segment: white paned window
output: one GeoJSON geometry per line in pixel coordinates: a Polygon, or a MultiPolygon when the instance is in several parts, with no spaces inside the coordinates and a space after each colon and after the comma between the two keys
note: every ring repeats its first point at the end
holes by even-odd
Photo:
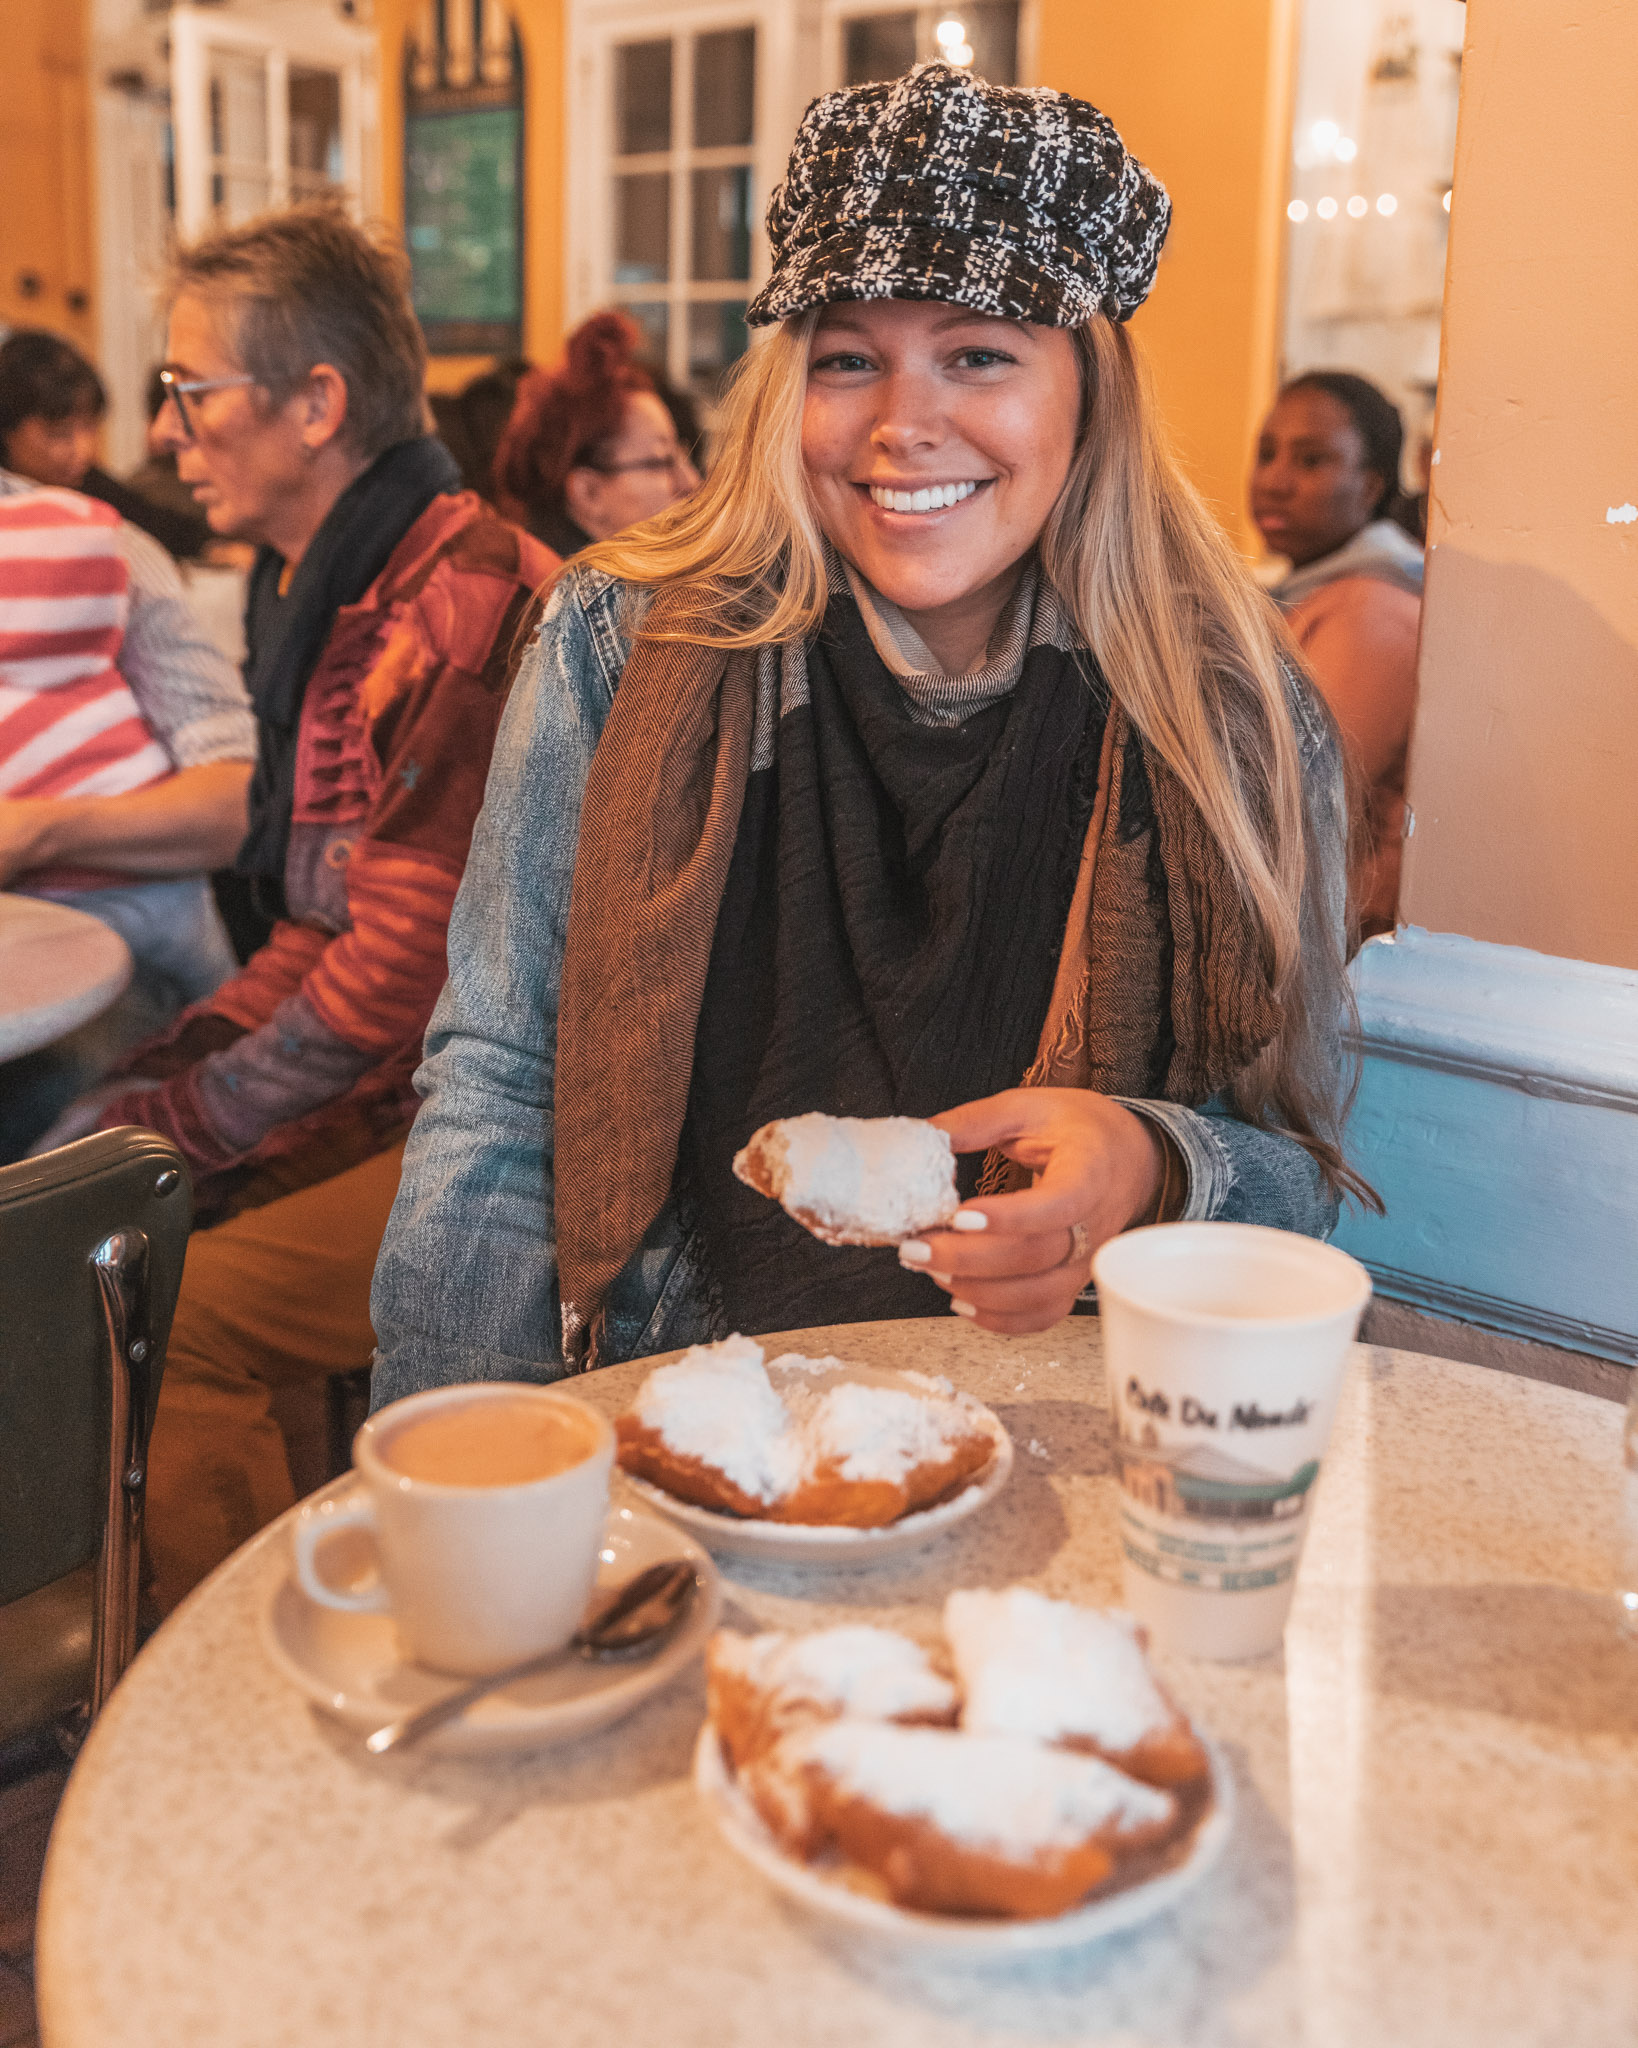
{"type": "Polygon", "coordinates": [[[776,138],[777,164],[770,165],[763,81],[769,38],[763,14],[673,10],[662,18],[605,18],[588,25],[578,73],[593,103],[584,113],[585,130],[601,144],[579,160],[596,164],[595,182],[583,167],[572,203],[577,230],[572,296],[576,318],[608,303],[631,312],[648,336],[648,353],[673,381],[709,398],[746,345],[745,308],[768,269],[762,219],[771,183],[782,167],[788,135],[776,138]]]}
{"type": "Polygon", "coordinates": [[[335,191],[356,211],[370,213],[377,203],[371,177],[375,154],[375,39],[372,31],[342,19],[317,0],[291,0],[279,10],[175,5],[170,15],[172,101],[176,156],[176,226],[186,239],[218,224],[233,225],[267,208],[335,191]]]}
{"type": "Polygon", "coordinates": [[[938,7],[884,7],[879,0],[831,0],[826,9],[827,80],[832,85],[853,85],[896,78],[916,62],[942,56],[997,84],[1015,84],[1020,78],[1020,0],[974,0],[938,7]]]}

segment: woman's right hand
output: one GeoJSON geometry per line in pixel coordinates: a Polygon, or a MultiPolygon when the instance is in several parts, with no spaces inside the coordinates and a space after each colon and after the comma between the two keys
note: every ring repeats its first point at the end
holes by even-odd
{"type": "Polygon", "coordinates": [[[951,1296],[952,1310],[999,1334],[1018,1335],[1047,1330],[1068,1315],[1089,1281],[1091,1256],[1105,1240],[1155,1214],[1165,1181],[1165,1142],[1154,1127],[1120,1103],[1085,1089],[1018,1088],[956,1108],[932,1119],[960,1153],[994,1149],[1036,1173],[1032,1187],[963,1203],[949,1230],[933,1232],[899,1247],[902,1264],[927,1274],[951,1296]]]}

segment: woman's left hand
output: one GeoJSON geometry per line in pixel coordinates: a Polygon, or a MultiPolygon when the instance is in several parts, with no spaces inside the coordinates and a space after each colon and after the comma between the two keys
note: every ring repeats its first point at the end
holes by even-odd
{"type": "Polygon", "coordinates": [[[1165,1174],[1164,1141],[1151,1124],[1107,1097],[1079,1089],[1017,1088],[930,1118],[960,1154],[997,1147],[1010,1159],[1035,1171],[1035,1183],[1027,1189],[965,1202],[950,1229],[926,1234],[899,1247],[902,1264],[928,1275],[951,1295],[953,1309],[993,1332],[1016,1335],[1047,1330],[1067,1315],[1088,1281],[1091,1255],[1107,1239],[1151,1216],[1159,1202],[1165,1174]]]}

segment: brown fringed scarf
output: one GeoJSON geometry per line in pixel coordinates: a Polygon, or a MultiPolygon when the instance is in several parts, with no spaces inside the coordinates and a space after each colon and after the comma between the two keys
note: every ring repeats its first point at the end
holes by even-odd
{"type": "MultiPolygon", "coordinates": [[[[756,655],[653,637],[687,625],[689,592],[660,591],[624,672],[585,787],[562,976],[555,1081],[555,1215],[565,1363],[581,1368],[598,1362],[597,1328],[606,1294],[670,1196],[689,1093],[700,1006],[750,768],[756,705],[756,655]]],[[[1022,1082],[1136,1096],[1145,1093],[1169,1010],[1172,1041],[1164,1097],[1196,1105],[1216,1092],[1274,1038],[1280,1019],[1256,929],[1215,840],[1176,778],[1145,748],[1154,819],[1123,840],[1121,784],[1130,725],[1117,702],[1107,722],[1098,788],[1039,1051],[1022,1082]],[[1148,877],[1155,838],[1166,888],[1161,902],[1148,877]]]]}

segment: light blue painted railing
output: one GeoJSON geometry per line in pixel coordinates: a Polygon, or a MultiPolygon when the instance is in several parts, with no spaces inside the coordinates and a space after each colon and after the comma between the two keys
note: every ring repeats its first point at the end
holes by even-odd
{"type": "Polygon", "coordinates": [[[1353,968],[1361,1022],[1362,1078],[1351,1125],[1351,1156],[1385,1198],[1385,1218],[1346,1212],[1334,1241],[1367,1263],[1382,1294],[1514,1335],[1638,1364],[1638,974],[1410,928],[1365,946],[1353,968]]]}

